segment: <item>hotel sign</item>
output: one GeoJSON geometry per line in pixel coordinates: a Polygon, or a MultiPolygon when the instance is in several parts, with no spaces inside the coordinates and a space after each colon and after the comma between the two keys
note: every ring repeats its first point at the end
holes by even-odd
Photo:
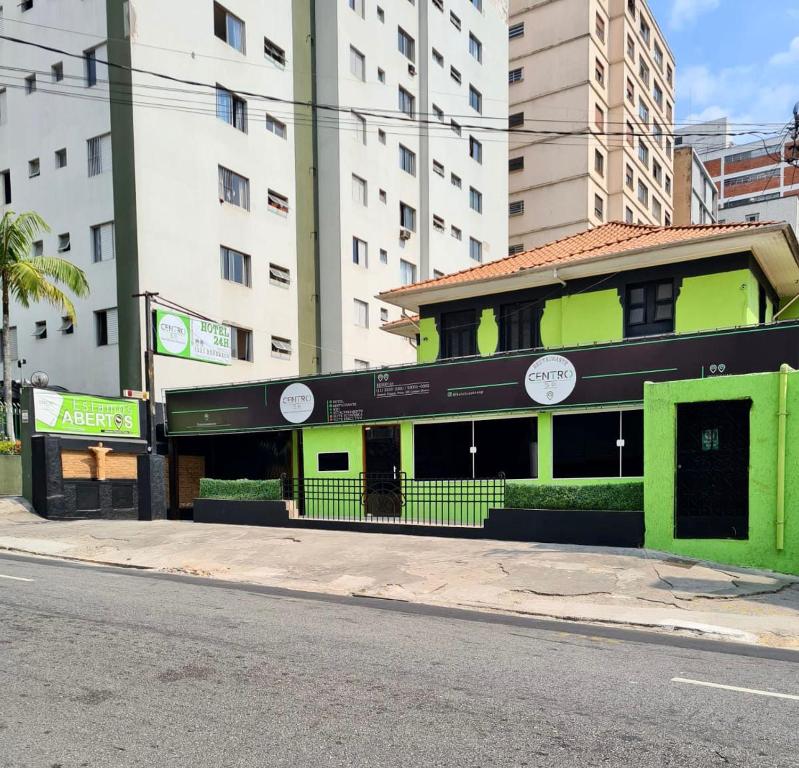
{"type": "Polygon", "coordinates": [[[278,380],[219,388],[168,391],[166,398],[168,430],[171,435],[290,429],[297,425],[370,422],[487,413],[507,413],[569,407],[641,403],[645,383],[777,371],[783,362],[799,368],[799,321],[772,325],[698,334],[632,339],[625,342],[534,352],[515,353],[291,380],[278,380]]]}
{"type": "Polygon", "coordinates": [[[156,352],[163,355],[174,356],[204,362],[226,365],[231,365],[231,330],[228,326],[170,310],[159,310],[155,314],[155,328],[156,352]]]}

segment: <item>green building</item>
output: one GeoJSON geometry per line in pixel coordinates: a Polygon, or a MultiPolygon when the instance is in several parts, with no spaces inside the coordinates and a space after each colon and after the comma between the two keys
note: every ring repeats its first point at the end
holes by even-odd
{"type": "Polygon", "coordinates": [[[622,530],[638,512],[647,547],[720,561],[799,573],[799,415],[792,417],[799,402],[799,286],[799,245],[789,225],[761,223],[665,228],[611,223],[529,251],[382,294],[377,299],[404,308],[408,318],[384,326],[417,347],[418,365],[223,387],[167,392],[173,514],[192,504],[197,478],[284,477],[295,515],[309,519],[445,524],[479,529],[486,517],[512,517],[534,539],[541,506],[549,509],[542,532],[553,524],[582,541],[580,526],[622,530]],[[586,518],[579,510],[587,505],[600,516],[586,518]]]}

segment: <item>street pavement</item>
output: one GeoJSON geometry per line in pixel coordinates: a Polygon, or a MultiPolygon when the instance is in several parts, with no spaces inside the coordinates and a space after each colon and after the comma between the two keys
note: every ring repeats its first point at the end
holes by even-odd
{"type": "Polygon", "coordinates": [[[771,768],[797,765],[796,721],[799,716],[799,652],[520,617],[414,605],[378,599],[320,595],[174,575],[0,554],[0,766],[51,768],[135,766],[547,766],[760,766],[771,768]]]}
{"type": "Polygon", "coordinates": [[[359,595],[424,604],[645,627],[657,630],[717,636],[744,642],[799,649],[799,578],[711,564],[644,550],[598,548],[303,529],[199,524],[173,521],[152,522],[93,520],[45,521],[11,499],[0,499],[0,549],[204,576],[242,582],[341,595],[359,595]]]}

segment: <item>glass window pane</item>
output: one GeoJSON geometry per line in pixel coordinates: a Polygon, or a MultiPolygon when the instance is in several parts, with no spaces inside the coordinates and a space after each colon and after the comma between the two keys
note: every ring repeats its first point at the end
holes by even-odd
{"type": "Polygon", "coordinates": [[[643,287],[631,288],[629,295],[630,297],[630,305],[640,305],[644,304],[645,300],[645,290],[643,287]]]}
{"type": "Polygon", "coordinates": [[[673,314],[673,305],[670,303],[661,303],[656,305],[655,312],[655,321],[671,320],[673,314]]]}
{"type": "Polygon", "coordinates": [[[472,421],[458,421],[448,423],[420,424],[414,425],[414,443],[415,475],[416,479],[472,479],[472,459],[470,449],[472,442],[472,421]]]}
{"type": "Polygon", "coordinates": [[[668,300],[672,298],[673,292],[673,285],[670,281],[666,283],[661,283],[657,285],[656,297],[658,301],[668,300]]]}
{"type": "Polygon", "coordinates": [[[644,323],[645,319],[644,307],[639,307],[637,308],[631,308],[629,312],[629,324],[639,324],[644,323]]]}
{"type": "Polygon", "coordinates": [[[553,472],[555,478],[589,477],[618,477],[620,473],[620,454],[618,444],[620,424],[618,411],[568,415],[557,415],[553,417],[553,472]]]}
{"type": "Polygon", "coordinates": [[[644,419],[642,410],[622,411],[622,436],[624,440],[624,446],[622,450],[622,474],[626,477],[639,477],[644,475],[644,419]]]}

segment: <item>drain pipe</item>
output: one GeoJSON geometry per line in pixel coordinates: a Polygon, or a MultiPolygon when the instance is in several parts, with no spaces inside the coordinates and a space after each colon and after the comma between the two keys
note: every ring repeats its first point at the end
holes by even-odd
{"type": "Polygon", "coordinates": [[[776,532],[776,549],[780,551],[784,550],[785,508],[785,480],[786,456],[787,406],[788,374],[794,370],[786,364],[782,364],[779,371],[778,422],[777,447],[777,467],[776,532]]]}

